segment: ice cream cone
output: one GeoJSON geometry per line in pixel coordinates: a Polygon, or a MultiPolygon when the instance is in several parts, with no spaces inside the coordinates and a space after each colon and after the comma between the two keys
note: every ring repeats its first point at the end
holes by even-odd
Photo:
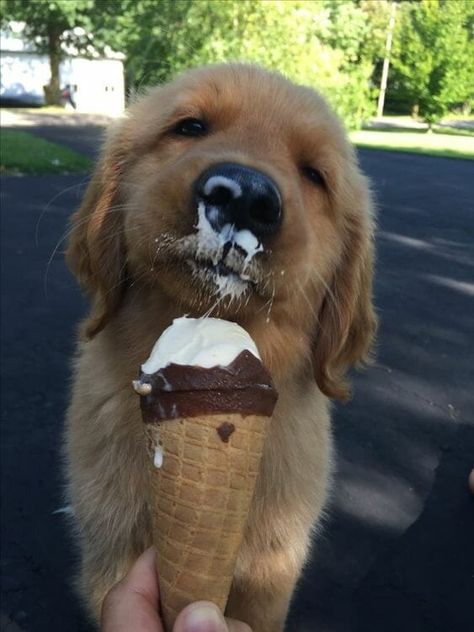
{"type": "Polygon", "coordinates": [[[246,332],[235,324],[215,319],[183,319],[176,320],[157,342],[149,359],[142,366],[139,380],[134,383],[134,388],[141,396],[141,406],[149,455],[150,475],[149,505],[152,519],[153,541],[156,550],[162,613],[167,632],[171,632],[176,617],[185,606],[196,600],[211,600],[223,611],[226,605],[257,479],[267,431],[277,396],[270,377],[260,361],[255,345],[246,332]]]}
{"type": "Polygon", "coordinates": [[[171,630],[177,615],[188,604],[197,600],[211,600],[224,612],[230,590],[237,556],[242,540],[257,477],[269,418],[257,415],[243,416],[236,413],[206,415],[190,418],[182,418],[160,424],[147,424],[148,447],[153,454],[158,441],[162,443],[165,456],[161,468],[152,467],[150,497],[153,531],[153,542],[156,549],[163,619],[167,630],[171,630]],[[237,428],[227,437],[225,432],[237,428]]]}

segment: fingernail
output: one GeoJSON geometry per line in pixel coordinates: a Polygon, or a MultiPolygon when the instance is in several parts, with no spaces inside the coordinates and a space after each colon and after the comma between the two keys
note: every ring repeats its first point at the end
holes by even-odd
{"type": "Polygon", "coordinates": [[[209,602],[208,603],[204,602],[200,603],[198,602],[187,612],[183,622],[184,626],[183,632],[224,632],[226,629],[223,617],[215,605],[209,602]]]}

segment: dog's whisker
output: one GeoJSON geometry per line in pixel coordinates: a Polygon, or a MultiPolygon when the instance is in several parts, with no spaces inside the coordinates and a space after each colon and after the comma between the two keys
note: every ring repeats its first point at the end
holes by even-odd
{"type": "Polygon", "coordinates": [[[62,190],[53,196],[48,202],[45,206],[38,218],[35,228],[35,245],[38,246],[39,242],[39,235],[40,225],[44,217],[49,211],[54,202],[63,195],[75,189],[79,189],[80,187],[84,187],[86,183],[90,176],[86,176],[83,180],[62,190]]]}
{"type": "MultiPolygon", "coordinates": [[[[75,227],[72,227],[58,240],[51,253],[46,264],[45,268],[45,272],[43,282],[44,297],[48,298],[48,287],[49,274],[50,268],[53,262],[55,257],[59,250],[61,246],[70,236],[75,229],[75,227]]],[[[108,238],[112,239],[118,236],[124,232],[123,227],[115,233],[108,234],[108,238]]],[[[131,228],[137,230],[138,228],[137,226],[136,228],[131,228]]]]}
{"type": "Polygon", "coordinates": [[[296,279],[296,285],[302,298],[308,306],[309,312],[313,317],[318,314],[317,313],[317,309],[315,305],[311,304],[311,303],[307,295],[307,291],[303,286],[300,280],[296,279]]]}
{"type": "MultiPolygon", "coordinates": [[[[90,217],[86,217],[81,220],[76,221],[64,231],[56,243],[51,253],[47,263],[46,270],[46,277],[47,275],[47,271],[59,248],[74,232],[78,228],[84,224],[86,224],[90,221],[90,217]]],[[[120,205],[124,208],[112,207],[106,211],[109,213],[118,212],[118,210],[123,210],[128,207],[125,205],[120,205]]],[[[130,231],[131,230],[136,230],[140,227],[131,227],[130,231]]],[[[113,234],[112,236],[120,234],[120,232],[113,234]]],[[[124,230],[122,227],[120,230],[124,230]]]]}
{"type": "MultiPolygon", "coordinates": [[[[134,210],[135,207],[129,203],[120,204],[114,205],[108,208],[107,209],[107,214],[110,214],[118,212],[130,210],[134,210]]],[[[69,226],[68,231],[72,231],[81,226],[90,222],[90,215],[81,219],[72,219],[71,225],[69,226]]]]}
{"type": "Polygon", "coordinates": [[[332,289],[324,279],[317,269],[313,266],[306,265],[305,267],[309,269],[310,271],[308,275],[308,281],[314,282],[313,277],[316,277],[316,282],[320,283],[324,288],[330,300],[332,300],[335,304],[336,300],[332,289]]]}
{"type": "Polygon", "coordinates": [[[266,322],[269,323],[270,321],[271,313],[271,309],[272,311],[275,295],[275,289],[276,291],[274,277],[272,280],[272,296],[271,296],[269,308],[267,313],[266,322]]]}

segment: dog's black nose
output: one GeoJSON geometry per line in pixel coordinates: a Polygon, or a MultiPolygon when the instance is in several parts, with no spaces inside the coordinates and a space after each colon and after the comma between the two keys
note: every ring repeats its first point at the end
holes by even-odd
{"type": "Polygon", "coordinates": [[[248,229],[258,238],[275,234],[280,228],[282,220],[282,205],[280,192],[271,178],[259,171],[242,165],[231,163],[222,163],[213,166],[201,174],[195,183],[194,194],[198,204],[204,203],[206,208],[206,215],[213,228],[218,232],[227,224],[233,224],[237,230],[248,229]]]}

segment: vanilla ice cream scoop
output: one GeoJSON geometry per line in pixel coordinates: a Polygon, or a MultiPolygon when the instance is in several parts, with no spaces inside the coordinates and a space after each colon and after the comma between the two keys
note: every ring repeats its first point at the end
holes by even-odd
{"type": "Polygon", "coordinates": [[[226,366],[232,363],[242,351],[247,350],[260,360],[260,356],[255,344],[247,332],[241,327],[235,323],[217,318],[192,318],[182,317],[174,320],[172,325],[166,329],[155,344],[148,359],[141,367],[143,373],[152,374],[161,369],[173,364],[211,368],[217,366],[226,366]]]}
{"type": "Polygon", "coordinates": [[[183,416],[189,417],[212,412],[234,412],[266,414],[270,416],[276,400],[276,394],[270,375],[261,362],[257,347],[247,332],[235,323],[215,318],[196,319],[183,317],[175,319],[172,325],[165,330],[153,347],[150,357],[141,367],[140,378],[132,383],[136,391],[142,396],[141,405],[145,418],[150,420],[177,418],[183,416]]]}

